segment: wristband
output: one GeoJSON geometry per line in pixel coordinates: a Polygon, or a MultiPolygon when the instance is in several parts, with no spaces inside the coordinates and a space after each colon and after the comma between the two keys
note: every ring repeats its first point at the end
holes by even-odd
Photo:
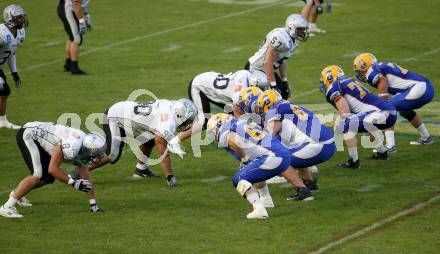
{"type": "Polygon", "coordinates": [[[272,88],[276,87],[277,83],[276,85],[276,81],[272,81],[271,80],[270,85],[272,88]]]}
{"type": "Polygon", "coordinates": [[[68,184],[73,186],[73,185],[75,181],[76,180],[72,179],[73,178],[69,175],[67,176],[69,177],[68,184]]]}
{"type": "Polygon", "coordinates": [[[85,19],[84,18],[80,18],[79,21],[79,23],[85,23],[85,19]]]}

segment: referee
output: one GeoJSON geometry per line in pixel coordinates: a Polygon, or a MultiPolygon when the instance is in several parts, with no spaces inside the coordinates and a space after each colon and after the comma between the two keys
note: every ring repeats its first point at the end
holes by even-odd
{"type": "Polygon", "coordinates": [[[63,24],[65,30],[68,35],[69,39],[66,44],[65,49],[65,59],[64,70],[70,72],[75,75],[86,75],[87,73],[79,68],[79,57],[80,47],[82,43],[84,33],[91,30],[90,16],[88,13],[88,0],[60,0],[57,9],[57,13],[63,24]]]}

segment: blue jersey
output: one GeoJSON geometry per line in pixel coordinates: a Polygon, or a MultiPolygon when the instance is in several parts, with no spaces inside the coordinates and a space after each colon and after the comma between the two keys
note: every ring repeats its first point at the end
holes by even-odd
{"type": "Polygon", "coordinates": [[[316,143],[323,142],[329,140],[333,138],[333,134],[326,126],[322,125],[317,116],[312,112],[291,102],[284,101],[267,111],[265,118],[265,122],[268,122],[276,120],[281,120],[279,121],[288,120],[294,124],[288,129],[294,128],[299,130],[300,132],[308,137],[309,141],[318,142],[316,143]]]}
{"type": "Polygon", "coordinates": [[[372,65],[368,71],[366,75],[368,84],[376,88],[381,77],[386,77],[388,84],[388,93],[393,94],[402,93],[408,90],[417,82],[424,82],[429,83],[430,81],[426,78],[420,75],[403,68],[396,64],[388,62],[380,62],[372,65]]]}
{"type": "Polygon", "coordinates": [[[350,107],[350,111],[355,114],[368,112],[373,111],[395,110],[394,106],[390,103],[373,94],[368,90],[359,82],[352,78],[347,78],[343,79],[338,79],[333,82],[329,87],[324,87],[323,90],[325,93],[327,100],[334,106],[337,98],[341,96],[345,98],[350,107]]]}
{"type": "Polygon", "coordinates": [[[234,139],[235,144],[242,149],[248,159],[253,160],[265,155],[276,155],[288,153],[288,150],[284,148],[279,140],[263,130],[260,126],[254,123],[250,123],[245,120],[232,119],[232,120],[222,125],[217,136],[217,139],[219,146],[225,147],[227,151],[234,155],[237,159],[237,154],[228,148],[228,134],[232,132],[238,135],[236,139],[234,139]]]}

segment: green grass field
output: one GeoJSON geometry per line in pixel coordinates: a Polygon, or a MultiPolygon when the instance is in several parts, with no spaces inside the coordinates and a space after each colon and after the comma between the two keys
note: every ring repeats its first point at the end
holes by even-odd
{"type": "MultiPolygon", "coordinates": [[[[230,180],[238,165],[232,157],[212,145],[202,147],[202,158],[196,158],[190,153],[182,159],[172,156],[174,170],[180,184],[179,188],[169,189],[164,178],[133,181],[131,175],[135,165],[135,157],[129,149],[125,150],[120,161],[114,165],[107,165],[93,173],[98,203],[106,211],[98,215],[89,214],[87,200],[83,194],[59,182],[34,191],[27,196],[35,205],[31,208],[17,208],[25,217],[20,220],[0,218],[0,253],[309,253],[436,195],[440,191],[439,140],[433,146],[413,147],[407,144],[418,137],[417,132],[400,117],[396,137],[400,151],[385,162],[367,160],[370,150],[361,149],[362,170],[337,170],[334,164],[346,160],[347,152],[339,152],[329,161],[319,166],[320,191],[313,202],[299,203],[284,201],[292,190],[286,185],[269,185],[276,207],[269,210],[270,218],[262,221],[249,221],[244,218],[250,209],[247,202],[237,194],[230,180]]],[[[90,1],[94,30],[85,36],[80,65],[92,75],[76,78],[62,71],[65,34],[56,14],[57,1],[18,1],[28,13],[30,25],[26,32],[26,41],[16,54],[23,85],[19,90],[13,88],[8,105],[8,120],[21,125],[29,121],[56,121],[63,112],[77,113],[82,119],[82,125],[89,114],[102,112],[115,102],[126,99],[134,89],[149,89],[161,98],[175,99],[187,96],[187,84],[195,75],[207,71],[229,72],[241,69],[269,30],[282,26],[287,15],[300,11],[301,3],[294,1],[233,1],[181,0],[115,1],[90,1]]],[[[288,76],[293,89],[293,100],[320,113],[333,112],[318,89],[320,72],[326,65],[337,64],[344,68],[346,75],[354,75],[350,68],[356,52],[370,51],[380,59],[394,61],[431,79],[437,88],[435,101],[420,111],[433,134],[440,135],[439,85],[440,81],[439,15],[440,1],[403,1],[380,0],[360,1],[334,0],[333,12],[319,17],[318,24],[329,32],[311,38],[300,46],[297,54],[289,61],[288,76]]],[[[440,207],[437,201],[421,209],[328,251],[334,253],[440,253],[440,207]]],[[[15,131],[0,129],[0,203],[6,201],[10,190],[29,173],[15,142],[15,131]]],[[[162,174],[159,166],[153,166],[152,171],[162,174]]],[[[185,142],[186,150],[191,152],[190,142],[185,142]]],[[[9,4],[2,0],[1,8],[9,4]]],[[[66,171],[73,167],[65,164],[66,171]]]]}

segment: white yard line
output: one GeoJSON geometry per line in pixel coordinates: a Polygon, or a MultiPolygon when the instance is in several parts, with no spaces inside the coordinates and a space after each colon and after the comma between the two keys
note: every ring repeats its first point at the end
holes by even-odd
{"type": "Polygon", "coordinates": [[[210,178],[202,179],[201,182],[205,184],[213,184],[219,182],[221,182],[227,179],[227,177],[222,175],[218,176],[210,178]]]}
{"type": "Polygon", "coordinates": [[[440,48],[436,48],[436,49],[429,51],[423,53],[412,57],[401,59],[400,62],[405,62],[416,61],[423,57],[430,55],[435,54],[439,52],[440,52],[440,48]]]}
{"type": "Polygon", "coordinates": [[[440,194],[438,194],[425,201],[417,204],[407,209],[394,214],[384,219],[382,219],[359,230],[351,234],[334,241],[326,244],[315,251],[309,252],[311,254],[318,254],[326,252],[345,243],[355,239],[369,233],[370,232],[386,225],[410,214],[418,212],[422,209],[429,205],[434,203],[440,200],[440,194]]]}
{"type": "MultiPolygon", "coordinates": [[[[81,53],[82,56],[91,54],[100,51],[123,45],[147,39],[152,38],[165,34],[178,31],[196,27],[217,21],[231,18],[242,15],[269,8],[279,5],[284,4],[291,1],[278,1],[277,3],[266,5],[248,9],[243,11],[232,13],[218,17],[206,20],[195,22],[190,24],[184,25],[177,27],[166,29],[152,33],[141,36],[134,37],[130,39],[124,40],[118,42],[105,45],[88,50],[81,53]]],[[[33,70],[55,64],[60,63],[64,61],[63,59],[59,59],[27,67],[22,69],[21,72],[33,70]]]]}

